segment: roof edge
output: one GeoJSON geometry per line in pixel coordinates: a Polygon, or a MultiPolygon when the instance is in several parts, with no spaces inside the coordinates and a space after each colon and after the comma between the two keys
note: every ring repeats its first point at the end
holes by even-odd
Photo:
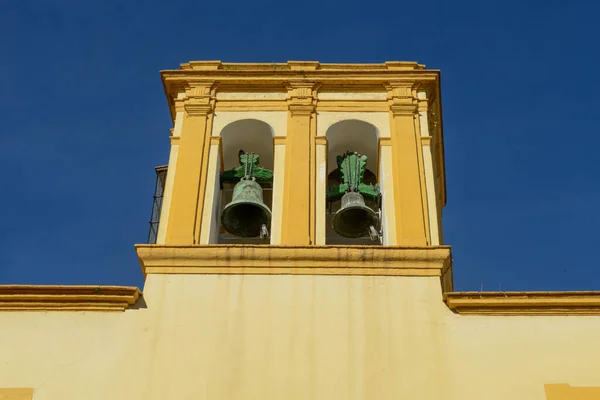
{"type": "Polygon", "coordinates": [[[0,285],[0,312],[5,311],[123,311],[136,303],[142,294],[137,287],[120,286],[60,285],[0,285]]]}
{"type": "Polygon", "coordinates": [[[444,301],[451,310],[459,314],[470,315],[513,315],[517,316],[548,315],[562,316],[577,315],[600,315],[600,291],[542,291],[538,292],[448,292],[444,294],[444,301]]]}

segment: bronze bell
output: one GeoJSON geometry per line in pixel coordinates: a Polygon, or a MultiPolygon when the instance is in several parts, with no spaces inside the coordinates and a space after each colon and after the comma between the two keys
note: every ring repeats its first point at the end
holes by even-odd
{"type": "Polygon", "coordinates": [[[378,222],[378,218],[377,213],[367,206],[362,195],[357,192],[346,192],[341,199],[341,208],[336,213],[333,218],[333,229],[340,235],[349,238],[359,238],[369,236],[371,228],[377,226],[378,222]]]}
{"type": "Polygon", "coordinates": [[[255,178],[248,179],[244,178],[236,184],[233,190],[232,201],[224,207],[221,216],[221,220],[223,228],[232,235],[245,238],[262,237],[265,229],[270,226],[271,218],[271,212],[268,206],[263,203],[263,191],[261,186],[256,182],[255,178]]]}

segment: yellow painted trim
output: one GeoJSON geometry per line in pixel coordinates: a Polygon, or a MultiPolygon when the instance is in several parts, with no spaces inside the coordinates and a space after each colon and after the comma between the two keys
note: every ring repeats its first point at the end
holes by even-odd
{"type": "Polygon", "coordinates": [[[315,136],[314,140],[316,145],[325,145],[327,148],[328,146],[328,141],[326,137],[324,136],[315,136]]]}
{"type": "MultiPolygon", "coordinates": [[[[427,190],[426,183],[426,177],[424,159],[423,155],[422,136],[420,120],[420,116],[418,112],[416,112],[413,119],[415,130],[415,134],[417,138],[417,144],[421,141],[421,146],[418,146],[417,150],[418,168],[420,178],[421,194],[420,199],[421,197],[422,210],[424,222],[424,230],[426,238],[426,244],[430,246],[432,242],[431,240],[430,221],[427,190]]],[[[416,99],[416,92],[415,97],[416,99]]]]}
{"type": "Polygon", "coordinates": [[[322,136],[315,136],[314,140],[315,144],[315,158],[314,162],[316,170],[314,188],[315,186],[315,197],[314,201],[315,209],[315,230],[314,245],[326,245],[326,194],[328,163],[328,141],[326,137],[322,136]]]}
{"type": "Polygon", "coordinates": [[[547,400],[596,400],[600,399],[600,386],[592,387],[575,387],[568,384],[546,384],[544,387],[547,400]]]}
{"type": "Polygon", "coordinates": [[[431,136],[421,136],[420,138],[422,147],[423,146],[431,146],[432,138],[431,136]]]}
{"type": "Polygon", "coordinates": [[[200,84],[189,85],[186,89],[185,115],[183,121],[176,168],[177,172],[174,176],[172,197],[165,241],[170,244],[189,244],[196,243],[199,239],[204,198],[204,190],[207,173],[209,141],[212,126],[215,84],[211,82],[200,84]]]}
{"type": "MultiPolygon", "coordinates": [[[[388,104],[386,100],[319,100],[317,107],[317,111],[358,112],[387,112],[389,108],[388,104]]],[[[215,107],[215,111],[286,111],[287,107],[286,100],[282,100],[244,99],[238,100],[216,100],[215,107]]]]}
{"type": "Polygon", "coordinates": [[[322,70],[388,70],[425,70],[425,65],[410,61],[387,61],[384,63],[359,64],[355,63],[344,64],[336,63],[321,63],[317,61],[297,61],[293,60],[286,63],[224,63],[218,60],[202,60],[200,61],[192,61],[180,64],[181,70],[225,70],[234,71],[257,70],[266,71],[279,70],[280,66],[288,70],[301,70],[305,71],[322,70]]]}
{"type": "Polygon", "coordinates": [[[437,138],[434,143],[434,149],[435,151],[434,156],[436,167],[436,172],[439,172],[439,180],[436,173],[436,178],[438,181],[436,185],[438,187],[437,192],[439,193],[440,201],[438,202],[440,205],[440,209],[446,205],[446,193],[445,160],[444,152],[443,131],[442,111],[441,109],[440,92],[439,81],[437,87],[430,96],[432,96],[431,103],[431,107],[437,116],[437,125],[433,127],[429,126],[430,136],[437,138]]]}
{"type": "Polygon", "coordinates": [[[600,292],[471,292],[450,292],[444,294],[444,300],[450,309],[460,314],[471,315],[600,315],[600,292]]]}
{"type": "Polygon", "coordinates": [[[285,164],[286,154],[286,147],[285,145],[286,137],[277,136],[273,138],[273,172],[274,170],[273,182],[272,203],[271,238],[270,243],[273,245],[279,245],[281,242],[282,218],[284,201],[283,202],[284,192],[285,164]]]}
{"type": "MultiPolygon", "coordinates": [[[[316,165],[317,153],[316,155],[317,122],[316,113],[311,115],[310,125],[309,160],[310,175],[309,192],[309,244],[316,244],[316,182],[317,176],[316,165]]],[[[313,87],[313,98],[317,98],[317,89],[313,87]]]]}
{"type": "Polygon", "coordinates": [[[381,146],[392,146],[392,138],[390,137],[381,137],[379,138],[378,139],[378,145],[381,146]]]}
{"type": "MultiPolygon", "coordinates": [[[[202,229],[202,223],[204,216],[204,205],[206,201],[206,190],[208,178],[210,158],[209,156],[212,140],[212,128],[214,113],[214,111],[207,115],[206,126],[204,133],[203,148],[201,158],[201,167],[200,182],[198,192],[198,203],[196,207],[196,218],[194,234],[194,244],[199,242],[202,229]]],[[[210,98],[211,110],[214,110],[215,101],[214,97],[217,85],[213,84],[210,88],[210,98]]]]}
{"type": "Polygon", "coordinates": [[[29,400],[33,399],[34,388],[0,388],[0,400],[29,400]]]}
{"type": "Polygon", "coordinates": [[[376,169],[376,178],[378,181],[381,175],[380,173],[381,165],[381,147],[384,146],[392,146],[392,144],[391,137],[379,137],[378,140],[377,152],[376,169]]]}
{"type": "Polygon", "coordinates": [[[244,99],[242,100],[218,100],[215,104],[215,111],[241,111],[239,112],[248,111],[287,111],[287,104],[285,99],[281,100],[272,100],[250,99],[244,99]]]}
{"type": "Polygon", "coordinates": [[[214,140],[211,137],[208,156],[209,161],[207,169],[207,182],[205,187],[202,217],[203,224],[201,225],[198,243],[203,244],[207,244],[211,243],[211,235],[217,222],[215,212],[218,207],[220,181],[219,183],[222,162],[216,160],[220,160],[222,151],[219,140],[214,140]]]}
{"type": "Polygon", "coordinates": [[[392,143],[393,186],[395,206],[396,232],[396,240],[399,245],[422,246],[429,244],[426,223],[426,218],[423,206],[423,199],[421,155],[421,147],[418,143],[419,132],[417,128],[416,119],[418,115],[412,84],[405,82],[389,84],[388,89],[390,101],[390,127],[392,143]]]}
{"type": "Polygon", "coordinates": [[[314,100],[317,85],[313,82],[296,81],[288,83],[288,116],[285,153],[285,162],[281,235],[281,244],[290,245],[308,245],[313,243],[314,238],[312,217],[314,212],[312,202],[312,192],[311,188],[312,178],[311,173],[312,169],[310,164],[314,162],[314,150],[311,154],[315,125],[312,120],[316,118],[314,100]]]}
{"type": "Polygon", "coordinates": [[[0,311],[82,311],[86,310],[95,311],[122,311],[135,304],[141,294],[140,290],[135,287],[109,286],[61,286],[49,285],[45,286],[35,285],[0,285],[0,311]]]}
{"type": "Polygon", "coordinates": [[[221,173],[224,169],[223,150],[222,145],[222,137],[220,136],[211,136],[209,140],[210,140],[210,145],[218,145],[219,147],[219,152],[220,166],[219,166],[221,173]]]}
{"type": "Polygon", "coordinates": [[[317,104],[317,111],[340,112],[386,112],[390,109],[386,100],[319,100],[317,104]]]}
{"type": "Polygon", "coordinates": [[[197,274],[269,274],[354,275],[417,276],[443,276],[451,272],[451,250],[449,246],[430,247],[338,246],[271,246],[249,245],[211,245],[179,246],[135,245],[144,275],[176,273],[197,274]]]}

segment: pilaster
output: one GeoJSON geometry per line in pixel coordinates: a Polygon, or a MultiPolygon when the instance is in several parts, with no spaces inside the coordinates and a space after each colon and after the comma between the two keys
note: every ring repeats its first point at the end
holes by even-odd
{"type": "Polygon", "coordinates": [[[424,193],[422,183],[422,172],[420,152],[419,132],[417,126],[418,120],[418,105],[416,91],[412,82],[402,81],[390,82],[386,87],[388,91],[388,101],[390,109],[390,123],[392,143],[393,186],[395,204],[396,236],[398,245],[420,246],[428,245],[426,229],[426,217],[424,193]]]}
{"type": "Polygon", "coordinates": [[[177,161],[177,173],[174,177],[170,216],[167,229],[166,244],[197,244],[199,239],[202,219],[202,214],[208,165],[209,139],[211,132],[214,103],[214,92],[217,86],[212,82],[194,82],[185,86],[185,98],[183,102],[184,113],[177,161]]]}
{"type": "Polygon", "coordinates": [[[308,245],[314,243],[314,188],[311,184],[314,180],[314,153],[314,143],[312,139],[316,133],[316,117],[315,113],[317,85],[313,82],[297,81],[288,83],[288,119],[285,155],[285,171],[281,237],[281,244],[288,245],[308,245]]]}

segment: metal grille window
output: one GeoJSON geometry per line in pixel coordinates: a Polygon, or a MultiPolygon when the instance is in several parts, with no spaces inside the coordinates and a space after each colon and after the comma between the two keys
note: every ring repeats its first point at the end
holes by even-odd
{"type": "Polygon", "coordinates": [[[150,226],[148,240],[148,244],[155,244],[157,239],[158,232],[163,198],[164,189],[168,166],[160,166],[155,168],[156,176],[155,190],[154,191],[152,212],[150,222],[149,221],[150,226]]]}

